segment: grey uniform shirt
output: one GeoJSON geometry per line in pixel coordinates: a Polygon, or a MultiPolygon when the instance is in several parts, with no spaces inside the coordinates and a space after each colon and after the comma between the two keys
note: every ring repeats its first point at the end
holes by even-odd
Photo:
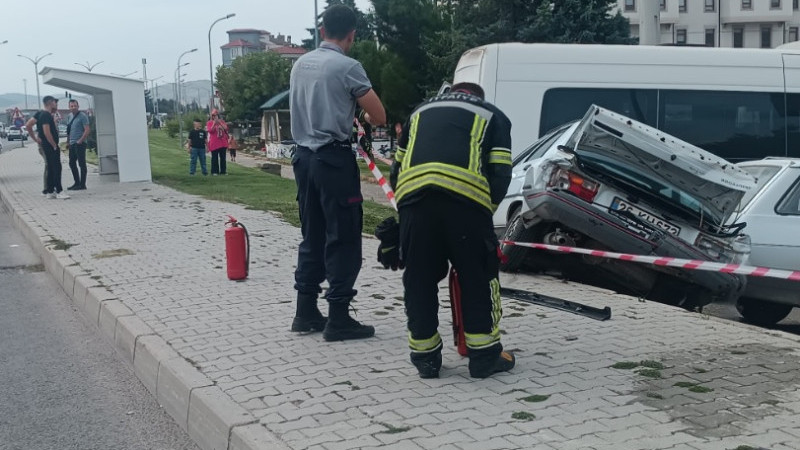
{"type": "Polygon", "coordinates": [[[77,142],[81,137],[83,135],[85,126],[89,125],[89,120],[87,116],[83,111],[79,111],[74,121],[72,121],[73,114],[69,114],[68,121],[69,124],[71,120],[70,133],[69,131],[68,142],[69,144],[73,144],[77,142]]]}
{"type": "Polygon", "coordinates": [[[290,109],[292,138],[301,146],[316,150],[326,144],[336,141],[349,142],[357,103],[356,99],[366,94],[372,87],[364,69],[359,62],[345,55],[342,49],[332,43],[323,41],[319,48],[300,57],[293,66],[290,79],[290,109]]]}

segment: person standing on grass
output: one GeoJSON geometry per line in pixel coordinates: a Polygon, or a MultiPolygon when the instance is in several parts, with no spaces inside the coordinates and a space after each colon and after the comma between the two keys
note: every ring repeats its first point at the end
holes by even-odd
{"type": "Polygon", "coordinates": [[[297,145],[292,161],[298,192],[297,198],[300,213],[302,241],[299,246],[295,283],[297,292],[296,315],[291,326],[293,332],[323,331],[323,340],[334,341],[368,338],[375,334],[374,327],[362,324],[350,316],[349,308],[357,292],[354,287],[362,262],[362,199],[359,170],[350,144],[350,140],[357,104],[364,108],[364,120],[376,126],[386,122],[386,113],[361,64],[345,55],[355,41],[356,15],[352,9],[342,4],[328,6],[323,15],[323,41],[318,48],[300,57],[293,66],[290,77],[291,133],[297,145]],[[329,317],[323,316],[317,305],[322,283],[327,278],[329,285],[326,295],[329,317]]]}
{"type": "Polygon", "coordinates": [[[228,142],[228,149],[230,153],[230,157],[232,162],[236,162],[236,154],[239,147],[236,138],[231,135],[228,142]]]}
{"type": "Polygon", "coordinates": [[[190,154],[190,167],[189,174],[194,175],[196,171],[196,167],[198,159],[200,160],[201,171],[203,175],[207,175],[206,154],[207,131],[202,128],[202,123],[201,119],[194,119],[193,124],[194,128],[189,133],[186,145],[190,154]]]}
{"type": "Polygon", "coordinates": [[[219,117],[219,113],[217,109],[213,109],[211,113],[211,119],[207,122],[206,129],[208,133],[208,149],[211,153],[211,175],[226,175],[226,155],[229,136],[227,123],[219,117]]]}
{"type": "Polygon", "coordinates": [[[74,180],[74,184],[66,189],[71,190],[86,190],[87,171],[86,158],[86,141],[90,133],[90,128],[89,119],[85,113],[79,110],[79,104],[77,100],[69,99],[69,105],[70,113],[67,129],[67,134],[69,150],[69,164],[74,180]]]}

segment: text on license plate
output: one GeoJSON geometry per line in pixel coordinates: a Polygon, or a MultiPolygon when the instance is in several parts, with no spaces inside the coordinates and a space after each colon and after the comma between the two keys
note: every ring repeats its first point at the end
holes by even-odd
{"type": "Polygon", "coordinates": [[[656,228],[667,232],[676,236],[680,234],[680,228],[655,215],[636,206],[620,198],[615,197],[609,209],[613,212],[626,212],[633,216],[639,220],[649,224],[656,228]]]}

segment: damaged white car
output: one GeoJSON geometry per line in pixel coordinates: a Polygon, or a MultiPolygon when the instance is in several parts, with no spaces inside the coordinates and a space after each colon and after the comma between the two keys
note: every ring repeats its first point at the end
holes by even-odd
{"type": "MultiPolygon", "coordinates": [[[[744,195],[756,188],[754,177],[730,163],[703,150],[641,123],[593,105],[581,121],[563,129],[539,158],[527,163],[519,193],[524,200],[511,219],[502,239],[511,241],[538,242],[644,255],[651,255],[739,264],[750,251],[749,239],[742,231],[743,223],[726,223],[744,195]]],[[[691,270],[641,264],[589,256],[533,250],[503,244],[503,252],[510,257],[502,269],[513,270],[524,266],[541,270],[558,269],[570,278],[616,288],[641,296],[689,308],[700,307],[716,300],[733,300],[745,288],[745,277],[734,274],[691,270]]]]}

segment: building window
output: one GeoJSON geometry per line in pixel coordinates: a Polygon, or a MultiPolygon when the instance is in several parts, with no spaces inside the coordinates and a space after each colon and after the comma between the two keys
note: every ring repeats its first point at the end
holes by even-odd
{"type": "Polygon", "coordinates": [[[752,0],[742,0],[741,7],[742,10],[752,10],[752,0]]]}
{"type": "MultiPolygon", "coordinates": [[[[687,0],[679,0],[679,12],[683,13],[687,12],[687,0]]],[[[794,0],[797,1],[799,0],[794,0]]]]}
{"type": "Polygon", "coordinates": [[[744,32],[743,28],[738,27],[740,28],[734,28],[733,33],[733,47],[736,48],[740,48],[744,47],[744,32]]]}
{"type": "Polygon", "coordinates": [[[772,48],[771,38],[772,32],[772,28],[768,26],[761,27],[761,48],[772,48]]]}
{"type": "Polygon", "coordinates": [[[793,0],[793,10],[798,10],[799,8],[800,1],[798,0],[793,0]]]}
{"type": "Polygon", "coordinates": [[[771,9],[780,9],[781,7],[781,0],[770,0],[770,5],[771,9]]]}
{"type": "Polygon", "coordinates": [[[635,4],[635,0],[625,0],[624,9],[627,12],[631,12],[636,10],[635,4]]]}
{"type": "Polygon", "coordinates": [[[678,44],[682,45],[687,43],[687,30],[685,29],[677,29],[676,32],[676,44],[678,44]]]}
{"type": "Polygon", "coordinates": [[[716,0],[705,0],[704,7],[704,11],[707,12],[715,12],[715,6],[716,0]]]}
{"type": "Polygon", "coordinates": [[[790,27],[788,33],[788,42],[793,42],[798,40],[798,27],[790,27]]]}
{"type": "Polygon", "coordinates": [[[715,47],[716,45],[715,38],[716,30],[712,28],[710,29],[706,29],[705,32],[705,45],[709,47],[715,47]]]}
{"type": "Polygon", "coordinates": [[[660,10],[662,11],[666,11],[666,0],[660,0],[659,2],[660,6],[660,10]]]}

